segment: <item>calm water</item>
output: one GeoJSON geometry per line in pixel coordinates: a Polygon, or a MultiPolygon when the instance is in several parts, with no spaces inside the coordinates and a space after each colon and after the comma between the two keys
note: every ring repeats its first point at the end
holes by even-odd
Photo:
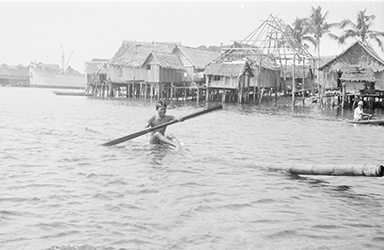
{"type": "MultiPolygon", "coordinates": [[[[384,178],[366,177],[296,176],[280,172],[268,171],[259,167],[257,163],[329,163],[384,164],[384,126],[351,125],[345,122],[353,116],[351,111],[266,106],[224,105],[224,109],[169,126],[168,131],[173,133],[182,144],[182,151],[149,147],[148,134],[110,148],[100,144],[143,129],[149,117],[155,114],[154,102],[138,100],[108,100],[54,95],[50,89],[16,88],[2,87],[0,93],[0,250],[26,249],[47,249],[56,246],[80,247],[86,245],[99,249],[338,249],[384,249],[384,178]]],[[[181,102],[172,102],[167,113],[177,116],[190,114],[207,106],[181,102]]]]}

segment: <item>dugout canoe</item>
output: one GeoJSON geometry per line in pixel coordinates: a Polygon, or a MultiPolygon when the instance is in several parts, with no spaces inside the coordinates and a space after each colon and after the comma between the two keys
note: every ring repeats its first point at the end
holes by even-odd
{"type": "Polygon", "coordinates": [[[52,91],[53,93],[57,95],[70,96],[93,96],[93,94],[89,93],[82,92],[68,91],[52,91]]]}
{"type": "Polygon", "coordinates": [[[384,120],[361,120],[359,121],[349,121],[349,123],[354,124],[370,125],[384,125],[384,120]]]}
{"type": "Polygon", "coordinates": [[[284,171],[292,174],[309,175],[320,175],[343,176],[355,176],[378,177],[382,177],[384,174],[384,166],[376,164],[286,164],[264,163],[258,163],[257,166],[265,169],[279,171],[284,171]]]}

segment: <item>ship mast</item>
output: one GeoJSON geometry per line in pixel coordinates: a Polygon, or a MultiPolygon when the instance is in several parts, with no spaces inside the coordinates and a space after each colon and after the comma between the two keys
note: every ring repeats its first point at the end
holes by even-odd
{"type": "Polygon", "coordinates": [[[65,68],[64,70],[65,65],[64,67],[65,63],[64,49],[63,45],[61,45],[62,49],[62,65],[61,69],[63,76],[65,73],[65,68]]]}

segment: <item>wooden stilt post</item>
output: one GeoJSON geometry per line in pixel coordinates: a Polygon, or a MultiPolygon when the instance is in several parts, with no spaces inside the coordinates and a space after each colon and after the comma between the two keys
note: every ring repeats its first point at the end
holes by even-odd
{"type": "Polygon", "coordinates": [[[305,57],[302,58],[303,62],[303,70],[302,85],[302,98],[303,106],[305,106],[305,91],[304,93],[305,87],[305,57]]]}
{"type": "Polygon", "coordinates": [[[239,86],[238,101],[239,104],[242,104],[243,98],[243,77],[239,76],[241,77],[237,78],[237,79],[239,86]]]}
{"type": "Polygon", "coordinates": [[[174,86],[173,82],[171,82],[170,91],[170,100],[173,100],[174,96],[174,91],[173,90],[174,86]]]}
{"type": "Polygon", "coordinates": [[[209,76],[208,75],[204,75],[207,77],[205,77],[206,81],[206,102],[209,102],[209,76]]]}
{"type": "Polygon", "coordinates": [[[296,90],[295,75],[295,62],[296,56],[295,54],[293,59],[292,80],[292,106],[295,106],[295,94],[296,90]]]}
{"type": "Polygon", "coordinates": [[[261,72],[262,60],[262,56],[260,56],[260,60],[258,69],[258,73],[257,88],[257,99],[258,103],[261,97],[261,90],[260,92],[261,84],[261,74],[262,70],[261,72]]]}

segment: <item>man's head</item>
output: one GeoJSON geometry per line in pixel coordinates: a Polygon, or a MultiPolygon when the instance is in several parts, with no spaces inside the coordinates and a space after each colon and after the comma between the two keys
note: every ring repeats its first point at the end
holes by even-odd
{"type": "Polygon", "coordinates": [[[156,104],[155,108],[156,106],[156,110],[157,110],[162,107],[163,108],[167,108],[167,104],[165,102],[161,101],[160,101],[156,104]]]}
{"type": "Polygon", "coordinates": [[[165,115],[167,107],[166,103],[162,101],[159,101],[156,105],[156,109],[158,113],[159,116],[162,117],[165,115]]]}
{"type": "Polygon", "coordinates": [[[359,101],[358,104],[358,106],[362,107],[364,105],[363,101],[359,101]]]}

